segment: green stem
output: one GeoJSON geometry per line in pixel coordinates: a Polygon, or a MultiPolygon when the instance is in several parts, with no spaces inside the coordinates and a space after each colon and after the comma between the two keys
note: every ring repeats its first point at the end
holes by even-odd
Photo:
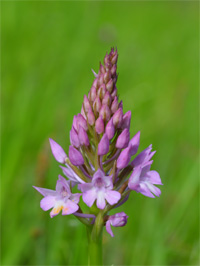
{"type": "Polygon", "coordinates": [[[89,246],[88,257],[88,265],[102,265],[102,240],[103,222],[103,216],[101,212],[100,212],[97,217],[93,226],[87,227],[88,242],[89,246]]]}

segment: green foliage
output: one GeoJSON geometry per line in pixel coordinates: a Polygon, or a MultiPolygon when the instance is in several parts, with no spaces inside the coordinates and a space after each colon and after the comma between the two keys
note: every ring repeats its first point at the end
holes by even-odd
{"type": "Polygon", "coordinates": [[[198,265],[198,227],[199,219],[198,196],[199,191],[198,168],[198,55],[198,2],[110,2],[28,1],[3,1],[1,17],[2,29],[2,110],[1,175],[2,261],[2,265],[87,265],[87,238],[85,228],[73,216],[67,217],[58,216],[51,219],[48,213],[41,210],[39,204],[41,197],[32,187],[32,185],[50,188],[54,188],[57,177],[61,170],[52,156],[48,142],[50,136],[68,151],[69,141],[69,133],[74,115],[80,111],[83,95],[88,93],[93,79],[91,68],[97,71],[99,61],[112,46],[117,46],[119,53],[118,69],[119,73],[118,88],[119,94],[124,103],[124,111],[132,110],[131,134],[141,130],[141,142],[140,151],[152,143],[156,153],[153,168],[159,171],[164,184],[160,198],[150,199],[136,193],[132,193],[128,202],[120,209],[129,215],[128,226],[113,229],[115,236],[114,240],[104,231],[104,264],[123,265],[198,265]]]}

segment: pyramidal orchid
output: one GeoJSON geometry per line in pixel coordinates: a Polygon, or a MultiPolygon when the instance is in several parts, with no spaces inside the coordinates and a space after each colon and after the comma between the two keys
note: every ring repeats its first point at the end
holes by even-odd
{"type": "Polygon", "coordinates": [[[83,96],[83,101],[81,112],[74,116],[70,133],[69,134],[71,144],[67,154],[60,145],[53,140],[49,139],[52,152],[54,157],[59,163],[65,178],[60,175],[57,181],[55,190],[34,187],[43,197],[40,203],[41,208],[45,211],[51,210],[50,215],[51,218],[62,212],[62,215],[68,215],[72,214],[78,218],[87,227],[89,244],[89,265],[102,265],[102,232],[104,227],[111,236],[114,236],[111,227],[120,227],[126,225],[128,217],[124,212],[115,213],[110,215],[111,210],[115,211],[116,208],[124,204],[128,199],[131,191],[136,192],[148,197],[152,198],[160,195],[161,191],[156,185],[163,185],[158,172],[150,169],[153,161],[151,159],[155,152],[152,152],[152,144],[137,155],[140,139],[140,132],[137,132],[131,139],[130,134],[131,111],[124,113],[122,101],[119,101],[116,84],[118,76],[117,73],[117,62],[118,56],[117,51],[112,48],[109,54],[105,55],[104,64],[100,64],[98,74],[93,71],[95,78],[88,94],[83,96]],[[87,205],[88,211],[83,212],[81,203],[87,205]],[[74,188],[78,189],[80,193],[73,193],[74,188]],[[78,202],[82,196],[82,203],[78,202]]]}

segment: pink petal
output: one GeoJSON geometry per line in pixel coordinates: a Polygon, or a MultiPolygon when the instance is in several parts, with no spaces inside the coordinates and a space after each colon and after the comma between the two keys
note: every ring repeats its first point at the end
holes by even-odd
{"type": "Polygon", "coordinates": [[[55,196],[57,194],[56,191],[49,189],[37,187],[33,186],[38,192],[44,196],[55,196]]]}
{"type": "Polygon", "coordinates": [[[110,205],[114,205],[115,204],[120,200],[121,196],[121,194],[117,191],[107,191],[105,195],[105,198],[110,205]]]}
{"type": "Polygon", "coordinates": [[[97,194],[97,207],[100,209],[104,209],[106,205],[105,198],[105,192],[101,191],[100,190],[97,194]]]}
{"type": "Polygon", "coordinates": [[[67,215],[71,214],[75,212],[79,209],[79,206],[74,202],[70,200],[66,200],[68,201],[63,205],[62,214],[63,215],[67,215]]]}
{"type": "Polygon", "coordinates": [[[145,183],[141,183],[139,187],[136,191],[139,192],[144,195],[151,198],[155,198],[155,197],[151,192],[145,183]]]}
{"type": "Polygon", "coordinates": [[[152,184],[147,182],[146,183],[146,184],[150,191],[156,195],[158,198],[160,196],[161,192],[161,190],[152,184]]]}
{"type": "Polygon", "coordinates": [[[112,236],[110,237],[114,237],[114,235],[111,229],[111,222],[108,220],[106,223],[106,228],[107,232],[112,236]]]}
{"type": "Polygon", "coordinates": [[[142,170],[141,167],[136,167],[133,171],[130,177],[128,185],[130,189],[135,190],[137,187],[140,181],[140,178],[142,170]]]}
{"type": "Polygon", "coordinates": [[[47,196],[43,198],[40,202],[40,207],[45,211],[49,210],[50,209],[55,206],[56,201],[54,196],[47,196]]]}
{"type": "Polygon", "coordinates": [[[95,202],[97,195],[96,196],[96,191],[95,189],[91,189],[83,193],[82,198],[84,202],[85,202],[88,207],[90,207],[94,204],[94,200],[95,202]]]}
{"type": "Polygon", "coordinates": [[[149,182],[152,182],[150,183],[154,184],[162,185],[161,179],[159,173],[156,171],[152,170],[152,171],[147,172],[147,174],[149,182]]]}
{"type": "Polygon", "coordinates": [[[66,158],[67,158],[67,156],[65,152],[62,147],[53,140],[54,139],[49,138],[51,148],[53,155],[58,162],[60,163],[64,163],[66,158]]]}

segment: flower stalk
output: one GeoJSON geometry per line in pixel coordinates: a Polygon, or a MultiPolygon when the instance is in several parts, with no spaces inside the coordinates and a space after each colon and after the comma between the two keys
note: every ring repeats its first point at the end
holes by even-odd
{"type": "Polygon", "coordinates": [[[95,220],[95,223],[91,226],[87,227],[88,245],[88,265],[103,265],[102,250],[102,236],[104,223],[103,220],[103,216],[101,212],[100,211],[95,220]]]}

